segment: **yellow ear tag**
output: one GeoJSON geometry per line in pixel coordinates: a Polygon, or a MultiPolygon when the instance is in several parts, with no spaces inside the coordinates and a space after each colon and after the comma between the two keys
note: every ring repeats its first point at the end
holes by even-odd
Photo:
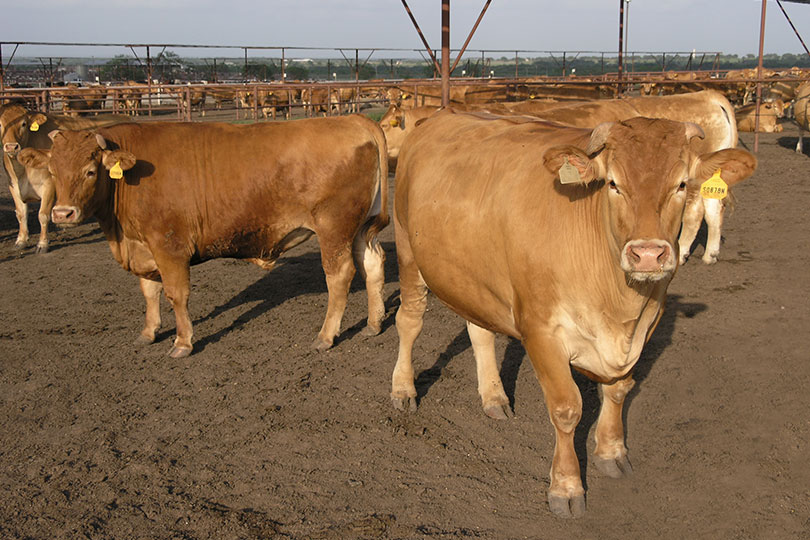
{"type": "Polygon", "coordinates": [[[35,132],[39,130],[39,125],[35,120],[30,126],[30,131],[35,132]]]}
{"type": "Polygon", "coordinates": [[[120,162],[117,161],[114,166],[110,169],[109,174],[110,178],[115,179],[121,179],[123,176],[123,171],[120,165],[120,162]]]}
{"type": "Polygon", "coordinates": [[[725,198],[728,194],[728,186],[721,177],[721,171],[719,168],[712,176],[701,185],[700,193],[703,198],[720,200],[725,198]]]}
{"type": "Polygon", "coordinates": [[[399,125],[399,120],[397,119],[393,119],[389,121],[390,126],[393,127],[398,127],[399,125]]]}
{"type": "Polygon", "coordinates": [[[581,184],[582,180],[579,172],[577,168],[569,163],[567,156],[559,170],[560,184],[581,184]]]}

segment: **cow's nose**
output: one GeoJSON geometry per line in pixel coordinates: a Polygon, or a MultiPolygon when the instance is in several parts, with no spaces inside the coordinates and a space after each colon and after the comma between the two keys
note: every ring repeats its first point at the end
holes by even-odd
{"type": "Polygon", "coordinates": [[[643,242],[645,243],[632,244],[627,247],[627,256],[630,263],[635,271],[644,272],[650,272],[660,270],[670,258],[669,245],[656,242],[643,242]]]}
{"type": "Polygon", "coordinates": [[[52,221],[57,224],[62,223],[71,223],[76,221],[78,215],[74,207],[69,207],[61,206],[59,207],[54,207],[52,210],[52,221]]]}
{"type": "Polygon", "coordinates": [[[15,154],[20,151],[20,147],[19,143],[15,142],[13,143],[4,143],[3,148],[4,152],[11,154],[15,154]]]}

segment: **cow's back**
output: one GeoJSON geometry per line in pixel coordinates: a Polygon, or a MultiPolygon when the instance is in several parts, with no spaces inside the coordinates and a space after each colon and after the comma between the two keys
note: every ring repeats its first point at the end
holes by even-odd
{"type": "MultiPolygon", "coordinates": [[[[523,272],[511,273],[514,268],[531,266],[539,271],[531,278],[549,289],[542,293],[552,304],[554,277],[548,263],[557,258],[552,253],[564,253],[571,247],[566,240],[593,221],[593,203],[587,195],[591,188],[570,188],[564,195],[556,190],[554,180],[543,165],[543,155],[550,146],[569,143],[586,144],[588,131],[536,121],[519,124],[507,119],[484,121],[478,116],[446,111],[430,117],[408,137],[401,153],[397,172],[395,205],[398,224],[408,231],[414,257],[432,291],[461,315],[485,327],[517,337],[512,308],[516,288],[533,288],[523,272]],[[489,321],[480,320],[481,305],[488,306],[489,321]],[[514,260],[515,257],[539,257],[539,260],[514,260]],[[553,139],[543,136],[553,130],[553,139]],[[539,214],[545,223],[535,223],[539,214]],[[506,137],[510,144],[499,144],[506,137]]],[[[556,261],[556,270],[577,272],[576,264],[563,268],[568,263],[556,261]]]]}
{"type": "Polygon", "coordinates": [[[153,242],[162,237],[177,243],[176,248],[197,250],[195,256],[203,260],[219,256],[262,257],[271,255],[261,249],[276,244],[297,228],[319,229],[317,221],[327,207],[341,207],[352,228],[363,221],[381,173],[385,173],[384,140],[373,122],[357,117],[345,117],[247,125],[180,123],[131,124],[104,128],[98,131],[113,146],[133,153],[137,158],[136,164],[119,184],[116,195],[116,213],[125,235],[153,242]]]}

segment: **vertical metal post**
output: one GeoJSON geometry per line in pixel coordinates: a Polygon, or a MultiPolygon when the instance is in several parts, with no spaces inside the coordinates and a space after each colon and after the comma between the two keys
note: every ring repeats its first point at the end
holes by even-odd
{"type": "Polygon", "coordinates": [[[4,69],[2,53],[2,45],[0,45],[0,92],[1,92],[5,91],[4,80],[4,69]]]}
{"type": "MultiPolygon", "coordinates": [[[[152,66],[150,54],[150,47],[146,45],[147,74],[147,90],[148,94],[147,101],[148,116],[152,117],[152,66]]],[[[190,100],[189,102],[189,108],[190,106],[190,100]]]]}
{"type": "Polygon", "coordinates": [[[248,49],[244,47],[244,81],[247,82],[248,78],[248,49]]]}
{"type": "Polygon", "coordinates": [[[481,71],[480,76],[481,78],[485,78],[484,72],[485,62],[485,52],[481,50],[481,71]]]}
{"type": "Polygon", "coordinates": [[[767,0],[762,0],[761,21],[759,48],[759,58],[757,72],[756,103],[755,122],[754,153],[758,152],[759,138],[760,114],[761,96],[762,85],[761,84],[763,64],[764,37],[767,0]]]}
{"type": "Polygon", "coordinates": [[[619,0],[620,5],[619,16],[619,33],[618,56],[617,81],[618,81],[617,88],[617,95],[622,95],[622,88],[621,84],[623,68],[623,46],[624,24],[624,6],[625,0],[619,0]]]}
{"type": "Polygon", "coordinates": [[[359,82],[359,50],[355,48],[355,82],[359,82]]]}
{"type": "Polygon", "coordinates": [[[518,51],[516,51],[515,54],[515,76],[516,80],[519,76],[519,72],[518,70],[519,64],[518,55],[518,51]]]}
{"type": "Polygon", "coordinates": [[[286,82],[285,54],[285,49],[283,48],[280,50],[282,51],[281,68],[281,75],[282,83],[286,82]]]}
{"type": "Polygon", "coordinates": [[[190,86],[186,86],[185,91],[185,105],[183,113],[185,121],[190,122],[191,120],[191,90],[190,86]]]}
{"type": "Polygon", "coordinates": [[[441,18],[442,48],[441,71],[442,89],[442,107],[448,107],[450,103],[450,87],[449,83],[450,61],[450,0],[442,0],[442,14],[441,18]]]}
{"type": "Polygon", "coordinates": [[[566,75],[566,51],[563,52],[562,67],[562,74],[564,78],[566,75]]]}

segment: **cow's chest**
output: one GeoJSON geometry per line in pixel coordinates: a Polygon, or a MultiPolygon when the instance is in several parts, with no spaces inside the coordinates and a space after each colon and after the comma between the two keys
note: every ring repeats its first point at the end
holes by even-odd
{"type": "Polygon", "coordinates": [[[559,307],[553,319],[554,336],[559,340],[571,365],[606,379],[622,378],[636,363],[644,346],[649,328],[656,320],[660,304],[651,300],[639,308],[632,317],[624,309],[622,313],[559,307]]]}

